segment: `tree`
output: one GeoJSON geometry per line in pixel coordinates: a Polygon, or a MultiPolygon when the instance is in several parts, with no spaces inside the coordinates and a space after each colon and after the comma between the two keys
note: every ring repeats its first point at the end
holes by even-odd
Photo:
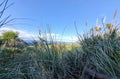
{"type": "Polygon", "coordinates": [[[18,38],[18,34],[20,33],[12,31],[8,31],[6,32],[5,32],[2,34],[4,39],[14,39],[18,38]]]}
{"type": "Polygon", "coordinates": [[[8,46],[15,46],[16,41],[18,38],[18,34],[20,33],[12,31],[6,31],[8,32],[4,32],[2,35],[4,40],[6,40],[7,47],[8,46]]]}

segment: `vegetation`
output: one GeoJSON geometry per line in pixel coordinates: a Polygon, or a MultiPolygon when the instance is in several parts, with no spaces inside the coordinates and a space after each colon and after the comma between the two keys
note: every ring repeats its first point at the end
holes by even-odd
{"type": "MultiPolygon", "coordinates": [[[[80,38],[79,43],[81,45],[75,44],[65,44],[55,43],[51,38],[51,43],[49,43],[41,37],[39,42],[34,41],[32,46],[27,46],[27,45],[21,49],[20,48],[15,46],[13,51],[11,48],[13,46],[5,46],[2,51],[1,49],[0,56],[0,62],[1,60],[0,69],[0,79],[16,78],[23,79],[89,79],[93,78],[100,79],[119,79],[120,77],[120,70],[119,72],[120,64],[120,47],[119,49],[120,43],[119,29],[118,31],[117,27],[120,25],[116,26],[112,24],[111,28],[106,28],[106,31],[103,31],[102,28],[100,30],[96,29],[96,27],[91,30],[90,33],[84,34],[83,39],[80,38]],[[10,54],[13,53],[15,54],[10,54]]],[[[13,34],[16,38],[14,38],[15,40],[18,36],[17,37],[15,33],[10,33],[8,34],[13,34]]],[[[3,37],[2,36],[0,37],[5,39],[4,34],[9,33],[7,32],[5,33],[3,33],[3,37]]],[[[106,27],[110,26],[107,23],[105,27],[106,27]]],[[[4,44],[4,42],[2,46],[1,44],[1,48],[4,44]]],[[[14,39],[13,38],[9,38],[12,39],[14,39]]]]}
{"type": "MultiPolygon", "coordinates": [[[[98,26],[98,25],[92,28],[89,33],[87,33],[82,36],[78,36],[79,40],[76,44],[67,44],[55,43],[51,38],[50,43],[46,40],[40,36],[39,37],[39,42],[33,41],[33,42],[32,46],[27,45],[23,40],[18,37],[19,33],[11,31],[4,32],[0,37],[0,79],[120,79],[120,33],[119,24],[112,22],[114,23],[107,23],[103,22],[103,27],[98,26]]],[[[6,22],[0,21],[0,27],[7,23],[6,22]]],[[[8,0],[5,0],[0,6],[4,4],[5,2],[5,7],[8,0]]],[[[2,16],[2,12],[0,12],[0,16],[2,16]]]]}

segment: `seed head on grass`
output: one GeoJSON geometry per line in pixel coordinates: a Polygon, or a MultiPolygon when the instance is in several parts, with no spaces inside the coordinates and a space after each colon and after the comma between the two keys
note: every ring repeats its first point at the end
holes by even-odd
{"type": "Polygon", "coordinates": [[[107,23],[106,26],[109,30],[113,28],[112,27],[113,25],[111,23],[107,23]]]}
{"type": "Polygon", "coordinates": [[[94,29],[97,31],[99,31],[103,29],[99,26],[96,26],[94,29]]]}

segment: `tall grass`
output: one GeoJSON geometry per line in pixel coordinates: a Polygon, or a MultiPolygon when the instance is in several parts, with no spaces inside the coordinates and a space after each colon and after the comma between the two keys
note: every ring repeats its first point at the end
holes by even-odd
{"type": "Polygon", "coordinates": [[[119,72],[120,64],[120,47],[119,49],[120,43],[120,38],[117,32],[118,31],[114,29],[114,31],[110,33],[109,32],[101,36],[101,34],[100,33],[88,36],[86,35],[83,40],[80,41],[81,46],[76,49],[73,48],[73,50],[67,50],[67,48],[65,48],[65,45],[61,45],[53,42],[52,43],[48,43],[47,40],[41,41],[41,38],[39,43],[36,42],[35,41],[33,46],[24,48],[22,52],[15,56],[15,58],[13,59],[7,58],[9,59],[4,58],[0,60],[3,65],[1,63],[0,70],[0,79],[18,79],[16,78],[23,79],[89,79],[93,77],[100,78],[89,74],[89,72],[85,70],[91,69],[94,73],[94,74],[99,73],[106,75],[106,76],[111,78],[118,79],[120,78],[120,70],[119,72]]]}
{"type": "Polygon", "coordinates": [[[68,44],[63,44],[55,42],[53,40],[52,35],[49,40],[49,41],[43,37],[39,36],[39,42],[33,41],[33,45],[31,46],[27,46],[23,48],[19,48],[18,47],[19,51],[17,49],[12,50],[11,48],[3,47],[4,44],[1,45],[2,49],[1,51],[0,49],[0,79],[96,79],[119,79],[120,77],[120,43],[119,24],[113,23],[106,23],[108,24],[103,24],[103,25],[105,29],[102,28],[97,26],[97,27],[92,28],[89,33],[84,34],[81,39],[81,36],[77,38],[80,38],[79,43],[80,45],[76,47],[76,46],[71,47],[71,49],[67,48],[70,46],[65,46],[68,44]],[[15,53],[14,58],[12,57],[11,53],[15,53]]]}

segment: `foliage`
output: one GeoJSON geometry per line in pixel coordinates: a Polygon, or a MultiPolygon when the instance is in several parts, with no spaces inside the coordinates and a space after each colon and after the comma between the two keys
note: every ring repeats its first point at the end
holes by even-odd
{"type": "MultiPolygon", "coordinates": [[[[80,45],[75,44],[69,45],[71,44],[63,44],[54,42],[52,38],[52,36],[48,43],[48,40],[43,38],[40,35],[39,40],[39,42],[33,41],[33,42],[32,46],[27,46],[24,41],[18,38],[18,33],[16,32],[10,31],[3,33],[3,34],[2,38],[0,35],[0,79],[120,79],[120,46],[120,40],[119,29],[116,27],[119,27],[119,24],[113,23],[107,23],[106,25],[104,21],[102,25],[106,27],[102,28],[101,27],[97,25],[91,29],[89,33],[83,35],[83,40],[82,38],[78,36],[80,45]]],[[[0,18],[2,16],[7,4],[8,0],[4,0],[0,5],[0,8],[5,2],[4,10],[3,8],[1,12],[0,10],[0,18]]],[[[1,21],[0,19],[0,27],[7,23],[7,21],[9,17],[7,17],[7,18],[1,21]]],[[[115,12],[114,17],[115,19],[116,13],[116,12],[115,12]]]]}
{"type": "Polygon", "coordinates": [[[3,39],[14,39],[18,38],[18,32],[8,31],[6,32],[5,32],[1,35],[3,35],[3,39]]]}
{"type": "Polygon", "coordinates": [[[115,28],[111,28],[112,30],[113,31],[109,31],[111,29],[105,28],[108,30],[105,32],[104,32],[101,34],[102,29],[98,31],[99,30],[91,30],[92,32],[83,35],[83,39],[78,41],[80,42],[80,45],[74,44],[66,44],[54,43],[52,39],[50,44],[47,40],[43,41],[40,40],[39,42],[34,41],[32,46],[28,46],[24,47],[24,49],[20,51],[16,51],[14,50],[18,50],[14,48],[8,49],[10,48],[6,48],[0,53],[1,59],[1,65],[2,69],[0,71],[0,78],[2,79],[13,78],[17,79],[16,78],[24,79],[22,78],[29,79],[54,79],[87,79],[94,78],[94,77],[99,79],[99,78],[98,72],[100,75],[100,73],[104,75],[110,79],[110,78],[119,79],[120,77],[120,70],[119,72],[120,64],[120,47],[119,49],[120,43],[120,37],[118,34],[119,31],[115,28]],[[91,72],[92,72],[98,75],[98,76],[93,76],[91,72]],[[11,59],[10,57],[12,56],[14,55],[14,58],[11,59]],[[13,52],[15,53],[13,54],[12,54],[13,52]]]}

